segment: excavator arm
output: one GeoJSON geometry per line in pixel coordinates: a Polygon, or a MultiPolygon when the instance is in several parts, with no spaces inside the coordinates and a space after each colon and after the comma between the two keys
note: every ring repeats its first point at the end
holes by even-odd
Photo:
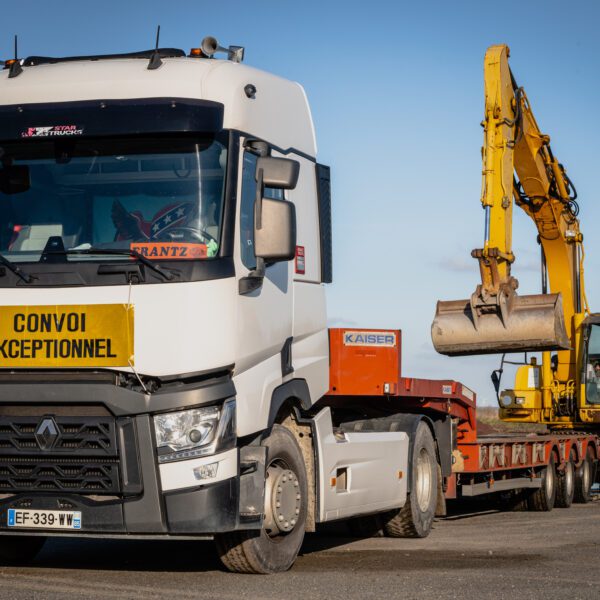
{"type": "MultiPolygon", "coordinates": [[[[479,262],[481,281],[469,300],[438,301],[432,329],[432,340],[437,351],[450,356],[521,351],[543,351],[541,371],[535,359],[517,370],[515,389],[503,391],[499,396],[501,407],[500,415],[504,420],[542,423],[561,428],[586,427],[600,420],[600,401],[587,397],[586,386],[599,395],[600,386],[589,382],[588,368],[584,365],[591,328],[600,322],[600,315],[590,317],[583,282],[583,237],[580,231],[575,189],[566,172],[551,150],[549,136],[541,133],[523,88],[517,85],[508,65],[509,47],[499,44],[488,49],[485,59],[485,98],[482,193],[481,202],[485,212],[484,247],[471,252],[479,262]],[[542,295],[521,296],[517,295],[518,282],[510,273],[515,258],[512,249],[512,228],[514,203],[535,223],[541,248],[542,295]]],[[[499,388],[497,375],[494,383],[499,388]]]]}
{"type": "Polygon", "coordinates": [[[481,203],[485,211],[485,228],[483,248],[473,250],[471,255],[479,261],[481,281],[469,300],[438,301],[436,316],[432,326],[432,340],[437,351],[449,356],[521,351],[567,350],[573,347],[572,316],[579,308],[581,295],[579,249],[582,239],[579,229],[571,183],[550,149],[549,137],[540,132],[523,89],[518,87],[508,65],[509,49],[504,44],[488,48],[485,59],[485,98],[483,159],[481,203]],[[512,248],[513,199],[532,219],[537,227],[548,269],[552,293],[524,296],[517,295],[518,282],[511,274],[511,266],[515,259],[512,248]]]}

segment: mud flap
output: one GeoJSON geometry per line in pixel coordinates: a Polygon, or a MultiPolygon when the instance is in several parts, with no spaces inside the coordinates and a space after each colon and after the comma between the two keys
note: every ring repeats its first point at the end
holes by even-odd
{"type": "Polygon", "coordinates": [[[240,529],[260,528],[262,524],[264,508],[265,473],[267,448],[263,446],[248,446],[240,448],[240,475],[239,508],[240,529]]]}
{"type": "Polygon", "coordinates": [[[447,512],[446,501],[443,485],[444,478],[443,478],[440,464],[438,463],[437,467],[438,473],[438,482],[437,501],[435,513],[435,517],[441,517],[446,516],[447,512]]]}

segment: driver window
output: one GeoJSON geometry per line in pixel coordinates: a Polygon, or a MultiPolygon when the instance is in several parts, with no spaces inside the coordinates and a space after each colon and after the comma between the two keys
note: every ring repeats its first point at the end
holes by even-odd
{"type": "MultiPolygon", "coordinates": [[[[256,257],[254,253],[254,207],[257,185],[256,178],[256,167],[258,156],[245,150],[243,160],[241,191],[240,214],[240,247],[241,259],[244,266],[250,270],[256,269],[256,257]]],[[[283,190],[270,188],[265,188],[264,193],[264,197],[279,200],[284,200],[283,190]]]]}
{"type": "Polygon", "coordinates": [[[254,219],[254,204],[256,192],[256,185],[255,176],[257,156],[250,152],[246,151],[243,158],[242,181],[240,211],[240,245],[241,259],[244,266],[250,270],[256,268],[256,258],[254,252],[254,233],[253,229],[254,219]]]}
{"type": "Polygon", "coordinates": [[[595,404],[600,404],[600,325],[591,325],[590,330],[590,336],[588,342],[587,360],[586,369],[586,399],[588,403],[595,404]]]}

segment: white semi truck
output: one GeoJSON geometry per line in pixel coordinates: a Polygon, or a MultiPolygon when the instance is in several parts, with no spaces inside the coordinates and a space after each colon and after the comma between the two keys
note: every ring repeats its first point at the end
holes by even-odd
{"type": "MultiPolygon", "coordinates": [[[[58,58],[36,56],[7,62],[0,79],[0,550],[2,560],[25,560],[35,556],[49,536],[191,539],[214,537],[223,564],[232,571],[266,573],[289,569],[300,550],[304,535],[322,522],[353,517],[362,530],[382,528],[388,535],[427,536],[435,513],[444,511],[444,496],[456,497],[462,483],[451,463],[458,441],[474,432],[474,394],[460,383],[409,379],[400,377],[400,331],[327,330],[324,286],[332,277],[329,169],[317,162],[315,135],[306,96],[300,85],[241,64],[243,48],[222,49],[209,37],[198,50],[159,49],[131,54],[58,58]],[[225,61],[212,55],[225,50],[225,61]]],[[[481,493],[482,474],[468,477],[469,493],[481,493]]],[[[540,488],[539,481],[520,479],[518,487],[540,488]]]]}

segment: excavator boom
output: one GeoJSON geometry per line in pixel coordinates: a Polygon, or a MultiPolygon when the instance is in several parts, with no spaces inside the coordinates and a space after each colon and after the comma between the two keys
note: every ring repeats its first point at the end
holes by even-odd
{"type": "Polygon", "coordinates": [[[481,203],[485,211],[484,247],[471,252],[479,262],[481,282],[468,300],[439,301],[432,327],[432,341],[437,351],[448,356],[524,351],[569,350],[573,345],[571,319],[581,292],[573,283],[579,268],[577,246],[581,240],[570,191],[571,185],[562,166],[555,159],[550,149],[549,138],[540,132],[523,89],[518,87],[508,65],[508,46],[501,45],[488,48],[484,61],[485,93],[484,135],[481,203]],[[550,275],[553,292],[521,297],[516,292],[519,283],[511,274],[511,266],[515,259],[512,249],[513,200],[535,221],[544,253],[555,272],[550,275]]]}

